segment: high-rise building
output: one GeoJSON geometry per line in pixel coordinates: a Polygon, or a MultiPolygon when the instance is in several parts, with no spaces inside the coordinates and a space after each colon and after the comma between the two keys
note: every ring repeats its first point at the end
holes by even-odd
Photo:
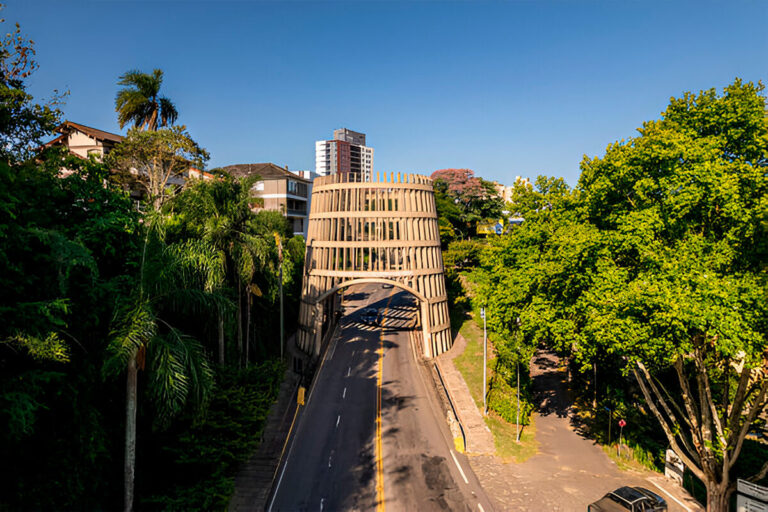
{"type": "Polygon", "coordinates": [[[366,146],[366,134],[343,128],[334,130],[333,140],[317,141],[315,145],[316,153],[316,174],[323,176],[332,174],[351,173],[359,175],[363,181],[370,181],[373,173],[373,148],[366,146]]]}

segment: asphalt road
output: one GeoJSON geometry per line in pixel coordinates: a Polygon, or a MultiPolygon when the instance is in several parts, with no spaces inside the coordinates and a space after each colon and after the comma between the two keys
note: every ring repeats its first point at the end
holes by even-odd
{"type": "Polygon", "coordinates": [[[330,346],[303,411],[296,424],[277,478],[273,498],[268,507],[271,511],[404,510],[466,510],[491,511],[492,507],[464,456],[456,452],[428,373],[416,360],[411,340],[412,328],[418,308],[416,302],[409,294],[377,285],[361,285],[347,291],[344,316],[339,333],[330,346]],[[384,316],[383,327],[364,325],[360,320],[360,311],[367,307],[380,308],[384,316]],[[380,435],[376,435],[379,409],[381,413],[380,435]],[[381,464],[377,464],[379,449],[382,454],[381,464]],[[379,373],[380,351],[383,364],[379,373]]]}

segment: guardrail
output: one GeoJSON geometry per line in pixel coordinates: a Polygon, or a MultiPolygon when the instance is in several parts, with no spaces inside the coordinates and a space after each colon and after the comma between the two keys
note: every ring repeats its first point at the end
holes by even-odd
{"type": "Polygon", "coordinates": [[[466,434],[462,423],[457,412],[454,404],[447,387],[443,379],[438,363],[434,362],[433,364],[448,401],[461,433],[463,446],[459,451],[464,452],[467,446],[466,438],[466,434]]]}

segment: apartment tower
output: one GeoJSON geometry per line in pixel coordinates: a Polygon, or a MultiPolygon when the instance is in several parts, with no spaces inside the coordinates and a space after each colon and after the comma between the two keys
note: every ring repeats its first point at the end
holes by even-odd
{"type": "Polygon", "coordinates": [[[362,181],[370,181],[373,173],[373,148],[366,146],[366,134],[343,128],[334,130],[333,140],[317,141],[315,145],[316,153],[316,173],[321,176],[349,173],[360,175],[362,181]]]}

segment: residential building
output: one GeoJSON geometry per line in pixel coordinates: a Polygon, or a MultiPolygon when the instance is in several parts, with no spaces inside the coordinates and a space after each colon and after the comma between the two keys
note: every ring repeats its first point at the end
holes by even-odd
{"type": "MultiPolygon", "coordinates": [[[[59,146],[63,146],[67,148],[72,155],[85,159],[94,156],[100,161],[114,146],[123,140],[123,136],[69,121],[65,121],[55,130],[61,134],[44,145],[46,147],[59,146]]],[[[68,176],[72,171],[63,168],[60,173],[62,177],[68,176]]]]}
{"type": "MultiPolygon", "coordinates": [[[[257,196],[263,200],[263,204],[256,208],[280,211],[291,221],[294,234],[306,236],[308,222],[310,193],[312,181],[297,173],[291,172],[286,168],[280,167],[272,163],[255,163],[253,164],[239,164],[222,167],[221,169],[238,178],[256,176],[260,179],[253,185],[257,196]]],[[[299,172],[309,174],[307,170],[299,172]]]]}
{"type": "Polygon", "coordinates": [[[366,134],[353,131],[346,128],[334,130],[333,140],[316,141],[315,145],[316,161],[316,174],[322,176],[336,174],[351,173],[360,176],[362,181],[370,181],[373,174],[373,161],[374,149],[366,146],[366,134]]]}

